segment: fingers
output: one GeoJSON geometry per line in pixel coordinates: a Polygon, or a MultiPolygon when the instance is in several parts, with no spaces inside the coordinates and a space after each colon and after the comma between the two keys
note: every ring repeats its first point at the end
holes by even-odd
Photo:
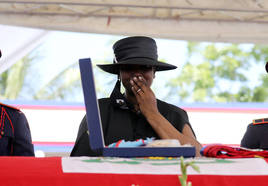
{"type": "Polygon", "coordinates": [[[132,86],[132,90],[135,95],[137,94],[139,95],[145,91],[146,89],[145,83],[143,82],[145,82],[143,78],[140,76],[139,77],[135,77],[131,80],[130,81],[130,82],[132,86]]]}
{"type": "Polygon", "coordinates": [[[136,91],[138,93],[143,90],[139,89],[136,91]]]}
{"type": "Polygon", "coordinates": [[[138,86],[139,87],[143,90],[146,88],[146,83],[143,77],[139,76],[140,77],[134,77],[133,79],[134,81],[138,86]]]}
{"type": "Polygon", "coordinates": [[[132,91],[134,94],[135,95],[139,95],[144,91],[139,87],[138,87],[136,83],[132,80],[130,82],[132,86],[132,91]]]}
{"type": "Polygon", "coordinates": [[[134,77],[132,80],[137,87],[143,89],[141,90],[145,90],[146,86],[146,82],[143,77],[139,76],[138,77],[134,77]]]}
{"type": "Polygon", "coordinates": [[[136,90],[136,88],[132,87],[132,91],[136,97],[139,95],[141,95],[142,90],[140,89],[136,90]]]}

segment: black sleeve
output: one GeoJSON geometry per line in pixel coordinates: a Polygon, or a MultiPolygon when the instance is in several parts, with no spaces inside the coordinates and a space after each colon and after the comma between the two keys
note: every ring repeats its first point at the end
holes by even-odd
{"type": "MultiPolygon", "coordinates": [[[[191,129],[196,139],[196,137],[195,133],[189,121],[188,115],[186,111],[182,109],[182,110],[184,114],[183,119],[184,117],[185,124],[189,125],[189,126],[191,129]]],[[[183,126],[184,128],[184,125],[183,126]]]]}
{"type": "Polygon", "coordinates": [[[266,124],[264,125],[263,126],[262,133],[260,141],[260,149],[268,150],[268,125],[266,124]]]}
{"type": "Polygon", "coordinates": [[[253,149],[262,149],[267,150],[268,148],[268,125],[266,124],[261,124],[257,125],[249,124],[247,128],[246,132],[243,137],[241,141],[241,147],[243,147],[253,149]]]}
{"type": "Polygon", "coordinates": [[[190,127],[195,137],[196,137],[193,129],[192,128],[191,124],[190,124],[187,112],[183,109],[181,109],[181,108],[171,104],[164,104],[164,102],[159,100],[158,101],[158,107],[160,112],[175,128],[180,132],[182,132],[185,125],[186,123],[190,127]]]}
{"type": "Polygon", "coordinates": [[[89,134],[87,124],[86,117],[85,115],[80,125],[76,141],[71,153],[70,156],[100,156],[101,154],[102,153],[94,151],[90,148],[89,139],[89,134]]]}
{"type": "Polygon", "coordinates": [[[26,119],[25,115],[21,112],[17,112],[16,114],[17,116],[14,120],[14,132],[13,151],[13,155],[16,156],[34,156],[34,150],[32,142],[31,134],[27,119],[26,119]]]}
{"type": "Polygon", "coordinates": [[[247,148],[254,149],[260,148],[259,139],[259,135],[261,134],[257,131],[259,131],[258,127],[254,127],[252,123],[250,124],[249,124],[245,133],[241,141],[241,142],[240,146],[243,147],[247,148]]]}

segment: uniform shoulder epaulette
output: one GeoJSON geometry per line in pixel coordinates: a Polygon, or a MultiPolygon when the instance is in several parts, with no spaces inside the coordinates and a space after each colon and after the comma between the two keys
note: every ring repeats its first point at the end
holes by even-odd
{"type": "Polygon", "coordinates": [[[268,118],[260,118],[262,119],[257,119],[253,120],[253,125],[266,124],[268,124],[268,118]]]}
{"type": "Polygon", "coordinates": [[[18,111],[20,111],[20,109],[16,107],[5,104],[0,102],[0,105],[3,106],[13,109],[14,109],[18,111]]]}

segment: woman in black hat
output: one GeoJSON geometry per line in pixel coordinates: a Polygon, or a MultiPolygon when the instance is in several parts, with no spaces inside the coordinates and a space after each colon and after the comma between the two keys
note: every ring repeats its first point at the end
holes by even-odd
{"type": "MultiPolygon", "coordinates": [[[[196,153],[198,156],[201,148],[200,144],[196,139],[188,119],[187,112],[180,108],[157,99],[150,87],[157,71],[171,70],[177,68],[176,66],[158,61],[157,48],[155,41],[152,38],[140,36],[135,36],[122,39],[116,42],[113,47],[115,58],[113,64],[108,64],[98,65],[102,70],[113,74],[118,75],[118,80],[112,93],[110,98],[105,98],[99,99],[99,105],[101,116],[105,146],[123,139],[127,141],[133,141],[139,139],[145,139],[148,137],[154,137],[157,139],[178,139],[181,144],[190,144],[196,147],[196,153]],[[120,91],[121,81],[125,89],[124,95],[120,91]]],[[[90,149],[88,138],[88,132],[85,116],[80,126],[75,145],[70,156],[93,156],[100,155],[90,149]]]]}

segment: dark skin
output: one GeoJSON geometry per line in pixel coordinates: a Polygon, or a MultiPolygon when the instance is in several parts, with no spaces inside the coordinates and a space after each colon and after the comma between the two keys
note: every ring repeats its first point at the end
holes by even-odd
{"type": "Polygon", "coordinates": [[[125,95],[128,100],[134,105],[136,111],[140,111],[144,115],[148,122],[159,136],[162,139],[175,139],[179,140],[182,145],[186,144],[190,144],[196,147],[196,156],[200,156],[200,151],[202,147],[200,143],[196,140],[194,135],[191,129],[188,124],[185,124],[181,133],[167,120],[162,116],[157,107],[157,102],[154,93],[150,88],[152,84],[155,77],[155,72],[154,68],[149,66],[135,65],[122,65],[120,69],[120,78],[125,88],[125,95]]]}

